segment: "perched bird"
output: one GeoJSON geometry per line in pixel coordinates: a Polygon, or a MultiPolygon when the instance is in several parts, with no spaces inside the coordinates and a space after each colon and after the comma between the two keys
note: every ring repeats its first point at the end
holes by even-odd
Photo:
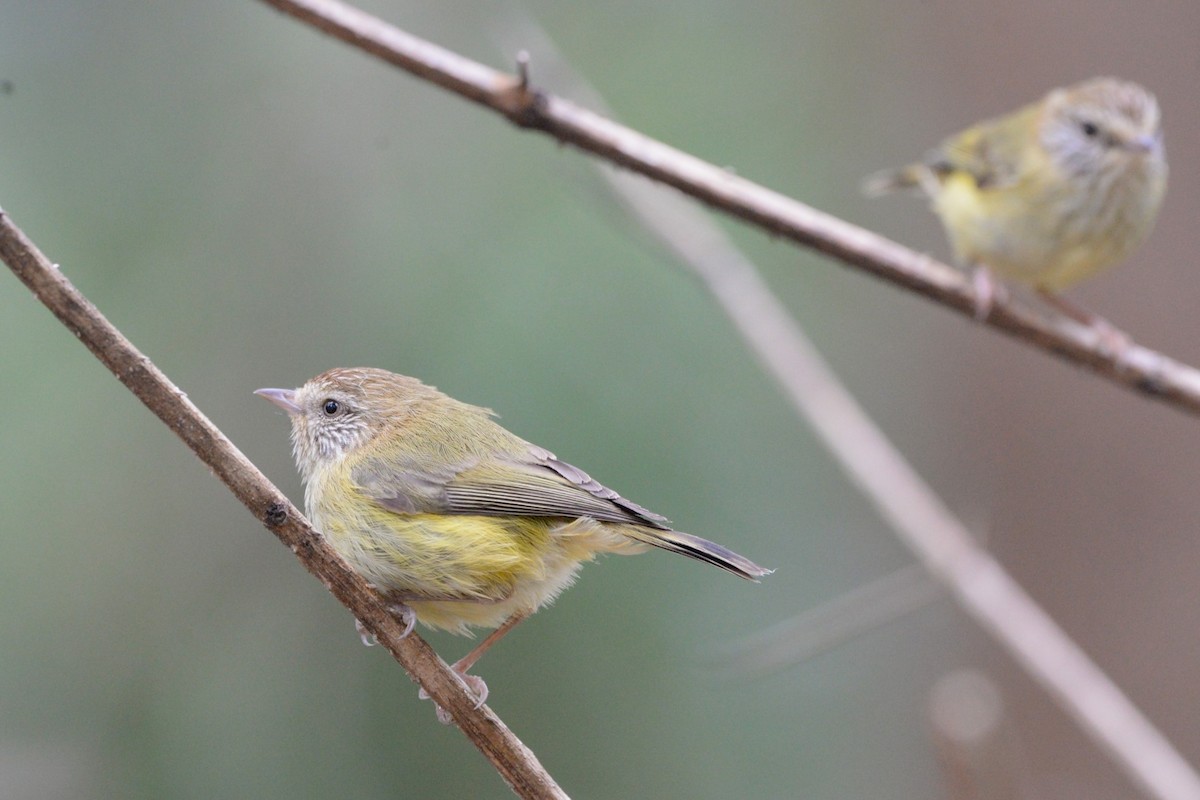
{"type": "Polygon", "coordinates": [[[1057,296],[1060,291],[1124,259],[1149,233],[1164,196],[1167,174],[1158,106],[1154,96],[1137,84],[1110,78],[1097,78],[1053,91],[1039,101],[1007,115],[978,124],[947,139],[917,164],[868,177],[863,191],[872,196],[909,188],[926,194],[944,227],[958,260],[976,268],[977,314],[981,319],[989,313],[994,289],[987,271],[1033,287],[1057,307],[1084,323],[1103,322],[1057,296]]]}
{"type": "Polygon", "coordinates": [[[342,557],[395,606],[410,630],[415,623],[466,634],[473,625],[497,629],[453,667],[484,702],[487,684],[466,672],[484,652],[517,623],[551,601],[573,581],[581,564],[599,553],[633,554],[654,546],[706,562],[753,581],[771,572],[720,545],[670,528],[666,519],[624,498],[542,448],[521,439],[492,420],[492,411],[455,400],[418,380],[377,368],[330,369],[296,389],[261,389],[256,392],[290,414],[295,459],[305,485],[306,510],[312,524],[342,557]]]}

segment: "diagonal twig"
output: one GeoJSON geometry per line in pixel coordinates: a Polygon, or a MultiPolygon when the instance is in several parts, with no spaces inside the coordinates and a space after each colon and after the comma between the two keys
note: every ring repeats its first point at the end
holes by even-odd
{"type": "MultiPolygon", "coordinates": [[[[922,295],[973,320],[978,301],[972,284],[960,271],[872,232],[815,209],[685,153],[553,95],[535,90],[519,77],[500,72],[407,33],[340,0],[260,0],[416,76],[498,112],[520,127],[542,131],[559,140],[677,189],[713,207],[774,234],[819,251],[891,283],[922,295]]],[[[986,323],[1016,338],[1091,371],[1111,381],[1189,413],[1200,414],[1200,371],[1148,348],[1132,344],[1117,357],[1098,331],[1061,316],[1045,318],[1009,300],[995,301],[986,323]]]]}
{"type": "Polygon", "coordinates": [[[143,354],[106,319],[31,242],[4,211],[0,209],[0,258],[52,313],[85,344],[114,375],[191,448],[249,511],[295,553],[305,567],[375,635],[377,639],[440,707],[446,710],[520,797],[553,800],[567,797],[532,753],[487,706],[479,707],[463,682],[416,633],[404,637],[404,627],[360,576],[351,571],[285,496],[229,440],[148,357],[143,354]]]}
{"type": "Polygon", "coordinates": [[[803,611],[790,618],[744,636],[729,644],[715,655],[723,667],[740,675],[763,676],[805,661],[900,619],[947,597],[944,587],[932,580],[924,566],[913,564],[881,578],[853,589],[820,605],[803,611]]]}

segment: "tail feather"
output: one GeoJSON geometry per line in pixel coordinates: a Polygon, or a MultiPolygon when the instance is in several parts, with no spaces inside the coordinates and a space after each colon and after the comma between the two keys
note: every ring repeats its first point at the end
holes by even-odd
{"type": "Polygon", "coordinates": [[[873,198],[900,191],[920,190],[923,185],[921,170],[918,165],[897,169],[890,169],[879,171],[868,176],[861,182],[861,191],[865,196],[873,198]]]}
{"type": "Polygon", "coordinates": [[[674,530],[653,529],[636,526],[627,526],[624,530],[626,534],[640,542],[683,555],[711,564],[738,576],[756,582],[760,578],[773,572],[722,546],[697,536],[674,530]]]}

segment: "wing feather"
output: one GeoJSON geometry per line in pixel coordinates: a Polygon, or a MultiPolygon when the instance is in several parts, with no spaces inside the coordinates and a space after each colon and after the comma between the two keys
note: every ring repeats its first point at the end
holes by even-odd
{"type": "Polygon", "coordinates": [[[429,513],[494,516],[581,517],[669,530],[669,520],[630,501],[599,483],[582,470],[558,459],[550,451],[530,445],[524,454],[484,460],[474,460],[451,466],[426,467],[421,464],[368,461],[356,467],[352,474],[356,483],[382,506],[398,513],[429,513]]]}
{"type": "Polygon", "coordinates": [[[1040,104],[1032,104],[1012,114],[983,122],[949,138],[926,156],[925,164],[936,173],[944,175],[954,172],[969,173],[981,189],[994,189],[1010,186],[1019,181],[1025,168],[1029,149],[1029,137],[1036,135],[1040,104]]]}

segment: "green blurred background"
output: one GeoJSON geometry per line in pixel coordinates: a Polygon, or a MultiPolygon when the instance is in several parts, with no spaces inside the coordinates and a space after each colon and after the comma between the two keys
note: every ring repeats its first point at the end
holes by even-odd
{"type": "MultiPolygon", "coordinates": [[[[710,655],[724,644],[887,574],[912,561],[797,421],[702,290],[617,213],[583,156],[387,67],[251,0],[189,3],[7,1],[0,15],[0,203],[64,272],[296,501],[302,501],[282,415],[250,393],[260,386],[293,386],[331,366],[375,365],[418,376],[459,398],[498,409],[506,425],[693,532],[717,540],[779,571],[758,587],[662,553],[588,566],[577,585],[481,661],[496,710],[576,798],[685,797],[928,798],[943,792],[926,721],[926,694],[939,676],[962,665],[983,668],[1000,683],[1027,747],[1029,780],[1046,797],[1120,798],[1133,790],[949,600],[782,673],[755,679],[715,669],[710,655]]],[[[509,797],[508,789],[456,729],[442,727],[387,653],[361,647],[350,616],[7,271],[0,278],[0,377],[10,413],[0,433],[0,798],[509,797]]],[[[1106,72],[1141,81],[1160,95],[1174,182],[1156,233],[1127,266],[1072,293],[1144,342],[1200,363],[1196,287],[1200,5],[1187,3],[919,1],[523,4],[629,125],[807,202],[944,257],[942,235],[920,203],[860,199],[860,176],[913,157],[954,129],[1033,99],[1051,87],[1106,72]]],[[[1194,628],[1200,572],[1197,421],[1125,393],[833,263],[722,220],[889,434],[1029,589],[1193,760],[1200,761],[1200,637],[1194,628]]],[[[363,6],[412,32],[502,69],[512,62],[498,46],[508,12],[493,4],[373,2],[363,6]]],[[[468,650],[469,641],[439,634],[429,639],[449,661],[468,650]]]]}

